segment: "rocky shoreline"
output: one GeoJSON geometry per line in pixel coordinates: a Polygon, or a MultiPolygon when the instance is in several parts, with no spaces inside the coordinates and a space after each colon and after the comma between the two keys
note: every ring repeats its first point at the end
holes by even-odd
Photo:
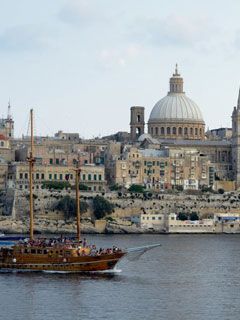
{"type": "MultiPolygon", "coordinates": [[[[106,223],[105,227],[100,229],[90,222],[81,224],[81,232],[84,234],[126,234],[163,233],[154,230],[144,229],[140,228],[135,225],[127,226],[109,222],[106,223]]],[[[75,222],[71,221],[55,220],[46,220],[38,219],[34,221],[34,227],[35,233],[40,234],[74,234],[76,231],[76,226],[75,222]]],[[[5,218],[1,217],[0,224],[0,232],[7,234],[28,234],[29,230],[29,223],[28,219],[22,220],[17,220],[10,218],[5,218]]]]}

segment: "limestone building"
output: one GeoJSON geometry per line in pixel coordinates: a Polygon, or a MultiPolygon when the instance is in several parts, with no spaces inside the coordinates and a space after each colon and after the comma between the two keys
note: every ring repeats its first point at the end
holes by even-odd
{"type": "Polygon", "coordinates": [[[203,140],[205,136],[205,123],[200,109],[194,101],[187,97],[183,89],[183,79],[179,73],[176,65],[175,73],[173,75],[170,79],[170,89],[167,95],[156,103],[151,112],[148,123],[148,132],[153,137],[159,138],[174,139],[203,140]]]}

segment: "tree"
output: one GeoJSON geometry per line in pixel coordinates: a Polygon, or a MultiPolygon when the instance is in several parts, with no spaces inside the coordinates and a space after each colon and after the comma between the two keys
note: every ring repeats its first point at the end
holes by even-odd
{"type": "Polygon", "coordinates": [[[70,183],[67,181],[44,181],[42,184],[42,188],[45,189],[51,189],[60,190],[67,189],[71,187],[70,183]]]}
{"type": "Polygon", "coordinates": [[[122,189],[122,186],[117,185],[119,184],[115,184],[111,186],[108,188],[112,191],[117,191],[122,189]]]}
{"type": "Polygon", "coordinates": [[[132,184],[129,188],[128,190],[131,192],[138,193],[143,193],[145,190],[144,186],[135,184],[132,184]]]}
{"type": "Polygon", "coordinates": [[[84,191],[88,191],[88,186],[84,184],[80,183],[79,186],[79,190],[84,191]]]}
{"type": "Polygon", "coordinates": [[[196,212],[192,212],[192,214],[191,212],[189,217],[191,221],[195,221],[199,220],[199,217],[197,213],[196,212]]]}
{"type": "MultiPolygon", "coordinates": [[[[58,210],[63,212],[66,219],[77,216],[76,215],[76,201],[68,195],[64,197],[57,203],[57,204],[55,208],[58,210]]],[[[85,201],[80,201],[80,213],[86,213],[89,207],[88,203],[85,201]]]]}
{"type": "Polygon", "coordinates": [[[182,221],[184,221],[188,220],[188,215],[186,213],[182,212],[181,211],[178,215],[178,219],[182,221]]]}
{"type": "Polygon", "coordinates": [[[114,204],[113,204],[103,197],[98,195],[93,199],[93,206],[94,214],[97,219],[101,219],[107,214],[109,214],[113,212],[114,210],[114,204]]]}

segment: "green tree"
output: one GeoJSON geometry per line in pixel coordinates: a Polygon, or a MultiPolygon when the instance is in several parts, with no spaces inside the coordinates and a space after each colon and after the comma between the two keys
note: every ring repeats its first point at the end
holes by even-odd
{"type": "Polygon", "coordinates": [[[113,212],[114,210],[114,204],[113,204],[103,197],[98,195],[93,199],[93,206],[94,214],[97,219],[101,219],[107,214],[109,214],[113,212]]]}
{"type": "Polygon", "coordinates": [[[88,191],[88,186],[84,184],[80,183],[79,186],[79,190],[84,191],[88,191]]]}
{"type": "MultiPolygon", "coordinates": [[[[66,219],[77,216],[76,215],[76,201],[68,195],[66,196],[64,196],[57,204],[55,208],[58,210],[63,212],[66,219]]],[[[80,212],[83,213],[87,212],[87,211],[89,207],[88,203],[85,201],[80,201],[80,212]]]]}
{"type": "Polygon", "coordinates": [[[128,190],[131,192],[138,193],[143,193],[145,190],[144,186],[135,184],[132,184],[129,188],[128,190]]]}
{"type": "Polygon", "coordinates": [[[115,184],[111,186],[108,188],[112,191],[116,191],[121,190],[122,187],[117,184],[115,184]]]}
{"type": "Polygon", "coordinates": [[[188,215],[186,213],[182,212],[181,211],[178,215],[178,219],[182,221],[188,220],[188,215]]]}
{"type": "Polygon", "coordinates": [[[190,213],[189,217],[191,221],[194,221],[199,220],[199,217],[197,213],[195,212],[191,212],[193,213],[190,213]]]}
{"type": "Polygon", "coordinates": [[[44,181],[42,184],[42,188],[45,189],[51,189],[60,190],[67,189],[71,187],[70,183],[67,181],[44,181]]]}

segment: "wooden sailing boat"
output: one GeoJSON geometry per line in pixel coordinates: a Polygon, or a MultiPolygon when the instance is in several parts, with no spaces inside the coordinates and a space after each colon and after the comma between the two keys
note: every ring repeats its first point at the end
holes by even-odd
{"type": "Polygon", "coordinates": [[[63,238],[57,239],[42,239],[40,238],[34,239],[33,195],[33,175],[35,159],[34,156],[33,121],[33,110],[30,111],[31,121],[31,150],[28,158],[29,166],[30,218],[30,238],[25,241],[20,241],[11,248],[0,248],[0,270],[45,271],[83,272],[92,272],[109,270],[113,269],[122,257],[134,251],[142,253],[158,245],[152,245],[144,247],[123,250],[116,247],[105,249],[96,250],[96,246],[88,246],[81,241],[80,228],[80,215],[79,192],[79,182],[80,172],[79,163],[75,170],[76,176],[76,206],[77,228],[77,240],[71,240],[63,238]]]}

